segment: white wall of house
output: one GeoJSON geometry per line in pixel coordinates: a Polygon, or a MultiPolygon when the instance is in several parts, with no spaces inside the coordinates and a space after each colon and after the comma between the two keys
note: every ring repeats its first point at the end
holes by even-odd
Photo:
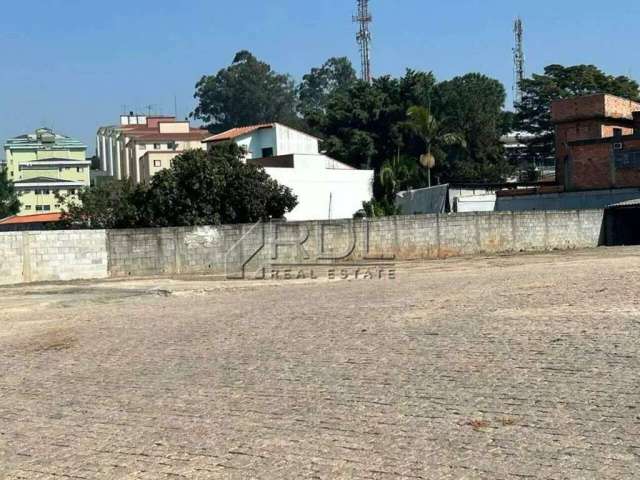
{"type": "Polygon", "coordinates": [[[319,140],[312,136],[280,124],[275,124],[275,128],[263,128],[239,137],[234,140],[239,146],[245,147],[247,154],[246,158],[251,159],[256,159],[268,156],[277,156],[295,154],[319,154],[319,140]],[[272,155],[266,155],[265,149],[272,149],[272,155]]]}
{"type": "Polygon", "coordinates": [[[363,201],[369,201],[372,197],[373,171],[353,169],[330,158],[320,154],[294,155],[294,168],[275,168],[269,167],[265,169],[268,174],[280,183],[291,188],[294,194],[298,195],[298,205],[293,211],[286,215],[287,219],[292,221],[352,218],[354,213],[361,209],[363,201]]]}
{"type": "Polygon", "coordinates": [[[275,124],[275,135],[277,139],[276,155],[301,154],[319,154],[319,139],[315,137],[280,124],[275,124]]]}
{"type": "Polygon", "coordinates": [[[277,148],[276,130],[272,128],[268,129],[262,129],[237,138],[235,141],[238,145],[244,148],[247,152],[246,158],[251,159],[255,159],[264,157],[263,153],[264,149],[273,149],[273,153],[272,156],[279,155],[277,148]]]}

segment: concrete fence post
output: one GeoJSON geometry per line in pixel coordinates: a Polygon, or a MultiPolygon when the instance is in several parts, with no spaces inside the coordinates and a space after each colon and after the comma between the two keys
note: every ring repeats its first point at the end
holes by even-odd
{"type": "Polygon", "coordinates": [[[32,281],[31,262],[31,257],[30,234],[28,231],[22,232],[22,281],[27,283],[32,281]]]}

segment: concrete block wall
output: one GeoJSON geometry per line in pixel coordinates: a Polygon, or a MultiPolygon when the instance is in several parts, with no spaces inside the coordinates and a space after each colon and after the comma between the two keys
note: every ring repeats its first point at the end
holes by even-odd
{"type": "Polygon", "coordinates": [[[368,261],[376,259],[399,260],[430,259],[484,253],[535,251],[597,247],[602,241],[604,212],[600,210],[551,211],[509,212],[403,216],[369,220],[350,220],[279,223],[212,227],[110,231],[108,235],[110,275],[114,277],[171,274],[207,274],[239,276],[244,272],[254,273],[267,266],[310,265],[368,261]]]}
{"type": "Polygon", "coordinates": [[[23,259],[25,239],[24,233],[20,232],[7,232],[5,233],[0,233],[0,284],[14,284],[24,282],[23,269],[23,259]]]}
{"type": "Polygon", "coordinates": [[[238,277],[245,273],[251,274],[274,265],[330,265],[346,262],[367,262],[375,260],[414,260],[489,253],[585,248],[595,247],[603,243],[604,210],[573,210],[562,211],[499,212],[404,216],[367,220],[350,220],[274,223],[266,224],[99,231],[55,231],[0,233],[0,285],[25,282],[132,277],[137,276],[203,274],[238,277]]]}
{"type": "Polygon", "coordinates": [[[0,233],[0,285],[21,283],[55,281],[64,281],[80,279],[100,279],[108,277],[108,263],[106,243],[106,233],[103,229],[93,231],[33,231],[0,233]]]}

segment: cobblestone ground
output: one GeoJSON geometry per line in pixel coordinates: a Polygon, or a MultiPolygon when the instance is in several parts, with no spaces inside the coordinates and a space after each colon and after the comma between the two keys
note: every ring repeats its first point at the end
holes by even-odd
{"type": "Polygon", "coordinates": [[[604,249],[593,251],[507,257],[462,259],[399,266],[396,281],[312,281],[272,283],[153,280],[0,289],[0,479],[218,479],[514,479],[605,479],[640,478],[640,294],[640,249],[604,249]]]}

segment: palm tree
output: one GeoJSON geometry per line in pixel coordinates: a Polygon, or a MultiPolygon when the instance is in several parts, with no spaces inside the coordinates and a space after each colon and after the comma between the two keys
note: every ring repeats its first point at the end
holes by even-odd
{"type": "Polygon", "coordinates": [[[428,169],[428,186],[431,187],[431,170],[435,165],[435,157],[434,152],[446,146],[458,145],[466,148],[466,143],[463,136],[458,133],[450,132],[446,132],[443,126],[433,115],[429,109],[421,106],[414,106],[408,109],[407,115],[409,119],[409,124],[414,131],[425,143],[425,153],[420,156],[420,164],[424,167],[428,169]]]}
{"type": "Polygon", "coordinates": [[[411,174],[407,165],[401,162],[399,150],[398,153],[392,160],[387,160],[381,167],[379,174],[380,183],[388,197],[393,197],[398,190],[402,182],[407,180],[411,174]]]}

